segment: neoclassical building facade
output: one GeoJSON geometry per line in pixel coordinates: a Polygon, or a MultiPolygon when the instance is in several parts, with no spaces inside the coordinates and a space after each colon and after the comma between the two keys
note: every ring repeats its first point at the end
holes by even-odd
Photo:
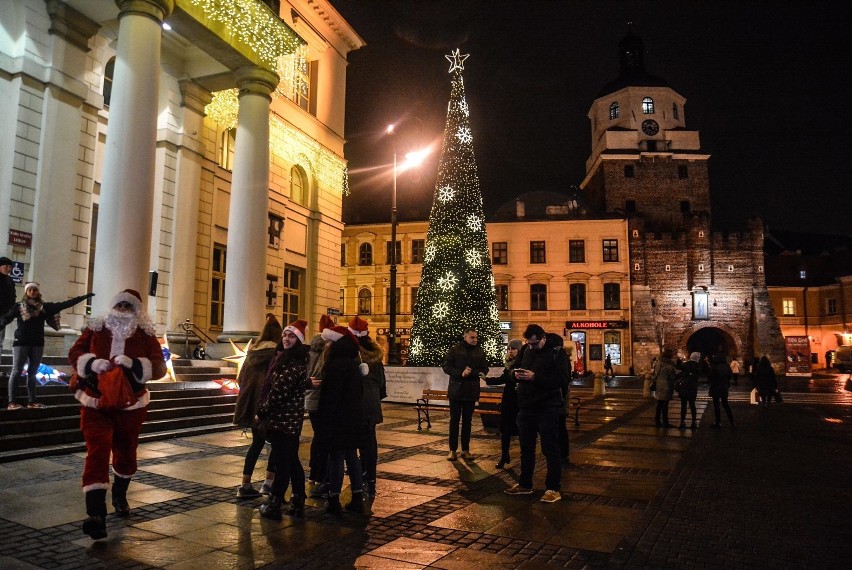
{"type": "MultiPolygon", "coordinates": [[[[20,279],[40,281],[46,297],[56,300],[94,290],[92,312],[102,312],[115,292],[129,287],[149,294],[146,305],[160,332],[178,331],[187,320],[209,335],[239,339],[258,333],[269,311],[285,321],[301,316],[313,322],[338,300],[342,196],[346,190],[346,163],[343,153],[347,53],[365,44],[327,0],[262,1],[258,0],[24,0],[7,4],[0,13],[0,124],[8,134],[0,144],[0,253],[19,263],[20,279]]],[[[84,324],[84,307],[63,316],[63,323],[76,330],[84,324]]]]}

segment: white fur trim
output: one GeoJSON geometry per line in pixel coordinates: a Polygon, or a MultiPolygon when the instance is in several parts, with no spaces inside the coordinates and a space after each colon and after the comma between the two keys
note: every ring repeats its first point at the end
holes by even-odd
{"type": "Polygon", "coordinates": [[[112,471],[115,477],[118,477],[124,479],[131,479],[133,475],[126,475],[118,473],[113,467],[112,471]]]}
{"type": "Polygon", "coordinates": [[[137,409],[146,407],[150,402],[150,393],[146,390],[139,398],[136,404],[129,407],[123,409],[123,411],[129,411],[137,409]]]}
{"type": "Polygon", "coordinates": [[[362,337],[367,335],[368,334],[368,330],[360,331],[360,332],[355,330],[350,327],[347,327],[348,329],[354,336],[358,337],[362,337]]]}
{"type": "Polygon", "coordinates": [[[303,343],[305,342],[304,335],[300,330],[295,327],[288,325],[283,329],[284,333],[288,331],[291,332],[303,343]]]}
{"type": "Polygon", "coordinates": [[[90,361],[96,358],[96,355],[92,353],[87,353],[82,355],[78,358],[77,363],[76,371],[79,376],[87,376],[86,368],[90,361]]]}
{"type": "Polygon", "coordinates": [[[335,342],[344,336],[342,334],[337,332],[332,329],[324,329],[321,334],[321,337],[326,340],[333,342],[335,342]]]}
{"type": "Polygon", "coordinates": [[[85,493],[93,490],[104,489],[104,490],[109,489],[110,486],[109,483],[96,483],[88,485],[82,487],[83,492],[85,493]]]}
{"type": "Polygon", "coordinates": [[[133,295],[123,291],[114,296],[110,302],[109,308],[111,309],[115,307],[118,303],[122,302],[126,302],[134,307],[136,314],[140,313],[142,308],[142,304],[140,300],[133,295]]]}
{"type": "Polygon", "coordinates": [[[150,380],[152,376],[152,364],[149,358],[140,357],[138,360],[140,361],[142,368],[142,378],[137,379],[137,381],[143,384],[150,380]]]}
{"type": "Polygon", "coordinates": [[[98,398],[92,397],[87,394],[82,390],[77,390],[75,393],[75,399],[79,401],[84,407],[96,409],[98,408],[98,398]]]}

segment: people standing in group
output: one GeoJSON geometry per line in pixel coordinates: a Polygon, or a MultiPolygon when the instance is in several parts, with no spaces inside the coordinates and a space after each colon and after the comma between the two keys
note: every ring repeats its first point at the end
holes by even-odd
{"type": "MultiPolygon", "coordinates": [[[[7,257],[0,257],[0,315],[4,315],[16,303],[16,295],[15,284],[10,275],[13,267],[13,261],[7,257]]],[[[0,353],[1,355],[5,339],[6,324],[0,327],[0,353]]]]}
{"type": "Polygon", "coordinates": [[[307,369],[308,381],[305,397],[305,406],[313,433],[313,437],[310,446],[308,483],[318,486],[311,492],[311,497],[326,498],[328,490],[327,476],[328,454],[320,445],[322,438],[317,436],[321,427],[319,415],[320,388],[321,388],[327,341],[322,335],[323,331],[335,326],[333,319],[327,315],[322,315],[319,321],[317,333],[311,340],[309,344],[309,360],[307,369]]]}
{"type": "Polygon", "coordinates": [[[271,444],[275,468],[275,476],[269,497],[260,507],[260,516],[281,521],[284,498],[288,485],[293,484],[288,515],[298,517],[304,517],[305,491],[305,477],[299,454],[299,444],[303,424],[309,348],[304,343],[307,321],[297,320],[284,327],[278,347],[267,373],[257,413],[258,424],[271,444]]]}
{"type": "Polygon", "coordinates": [[[517,418],[518,410],[517,381],[514,371],[519,364],[518,360],[523,343],[522,339],[511,339],[508,344],[506,354],[504,358],[504,369],[500,377],[492,378],[486,378],[486,384],[490,386],[503,385],[500,408],[500,422],[499,427],[501,439],[501,456],[495,468],[504,469],[511,461],[509,451],[512,436],[518,436],[517,418]]]}
{"type": "Polygon", "coordinates": [[[713,357],[708,376],[710,386],[709,393],[712,399],[714,408],[714,424],[710,427],[717,428],[721,428],[721,417],[720,404],[725,411],[729,422],[732,428],[736,428],[731,408],[728,402],[729,387],[732,376],[731,368],[724,355],[719,354],[713,357]]]}
{"type": "Polygon", "coordinates": [[[348,328],[357,338],[360,345],[360,361],[367,366],[367,373],[363,380],[363,404],[368,427],[367,439],[364,445],[359,448],[361,462],[364,475],[364,491],[367,496],[376,496],[376,490],[378,447],[376,427],[383,422],[383,416],[381,402],[387,396],[385,372],[383,362],[384,355],[382,350],[369,335],[369,326],[366,320],[355,315],[350,322],[348,328]]]}
{"type": "Polygon", "coordinates": [[[764,408],[768,408],[772,398],[777,389],[777,378],[768,357],[764,355],[760,359],[756,367],[754,378],[754,384],[758,391],[760,403],[764,408]]]}
{"type": "Polygon", "coordinates": [[[346,505],[346,510],[363,514],[363,475],[357,449],[365,446],[368,438],[368,426],[363,406],[363,377],[359,363],[359,343],[349,329],[341,326],[334,326],[323,331],[321,336],[331,343],[326,349],[323,377],[320,390],[319,413],[320,430],[314,435],[321,439],[320,446],[329,452],[328,475],[329,489],[325,512],[333,514],[342,514],[340,499],[344,474],[344,460],[347,466],[352,496],[351,502],[346,505]]]}
{"type": "Polygon", "coordinates": [[[673,397],[673,393],[676,380],[676,369],[673,361],[674,351],[670,348],[665,348],[657,364],[657,370],[652,383],[655,387],[654,394],[657,401],[655,413],[655,427],[671,428],[676,427],[670,423],[668,414],[669,403],[673,397]]]}
{"type": "Polygon", "coordinates": [[[734,386],[738,385],[738,381],[741,371],[741,367],[739,362],[736,358],[732,358],[730,364],[732,375],[732,381],[734,386]]]}
{"type": "Polygon", "coordinates": [[[450,348],[445,358],[442,369],[449,376],[448,387],[448,397],[450,409],[449,452],[447,460],[456,461],[459,442],[459,425],[461,422],[461,458],[472,459],[470,448],[473,412],[480,393],[480,380],[488,374],[487,360],[484,352],[478,344],[478,332],[471,327],[463,332],[463,340],[450,348]]]}
{"type": "Polygon", "coordinates": [[[256,342],[246,356],[237,379],[239,390],[234,412],[233,425],[250,430],[252,441],[245,457],[241,484],[237,491],[237,499],[255,498],[263,494],[269,494],[274,478],[274,460],[272,454],[269,455],[265,481],[260,491],[252,487],[252,477],[258,458],[266,443],[265,436],[258,428],[255,420],[268,369],[277,351],[277,345],[281,340],[283,329],[276,317],[271,314],[267,314],[266,322],[256,342]]]}
{"type": "Polygon", "coordinates": [[[604,365],[605,371],[605,377],[615,378],[613,366],[610,354],[606,354],[604,365]]]}
{"type": "Polygon", "coordinates": [[[8,385],[8,411],[23,407],[14,400],[18,382],[26,365],[27,375],[28,408],[44,408],[44,405],[36,401],[36,378],[43,354],[45,341],[44,330],[45,323],[58,330],[60,312],[94,296],[93,292],[61,302],[45,302],[42,297],[39,283],[29,282],[25,284],[23,297],[20,302],[13,304],[4,314],[0,315],[0,329],[4,328],[11,322],[17,319],[17,327],[14,336],[12,369],[8,385]]]}
{"type": "Polygon", "coordinates": [[[686,430],[686,416],[687,406],[689,407],[692,419],[690,429],[694,431],[697,427],[696,415],[697,417],[696,403],[699,380],[701,355],[700,352],[692,352],[686,362],[682,364],[681,369],[680,376],[677,380],[677,387],[681,404],[680,419],[679,430],[686,430]]]}
{"type": "Polygon", "coordinates": [[[112,502],[117,516],[128,517],[130,512],[126,494],[132,477],[137,472],[137,451],[138,441],[150,397],[146,385],[148,380],[162,378],[166,373],[166,365],[153,323],[143,309],[141,297],[137,291],[128,289],[117,294],[109,303],[111,308],[107,314],[92,321],[73,345],[69,353],[69,361],[75,372],[71,387],[82,406],[80,423],[87,450],[82,477],[82,485],[88,517],[81,527],[84,533],[94,539],[106,538],[106,492],[109,487],[109,468],[111,456],[113,473],[112,502]]]}
{"type": "Polygon", "coordinates": [[[568,359],[563,347],[563,338],[557,334],[547,333],[538,324],[530,324],[523,333],[526,343],[519,357],[519,365],[513,370],[517,380],[518,408],[517,422],[521,452],[521,468],[518,483],[503,492],[512,495],[526,495],[532,493],[533,477],[537,437],[541,438],[541,448],[546,460],[547,470],[545,482],[546,490],[540,500],[546,504],[561,500],[561,466],[559,446],[558,424],[561,410],[564,405],[561,388],[569,373],[568,359]]]}

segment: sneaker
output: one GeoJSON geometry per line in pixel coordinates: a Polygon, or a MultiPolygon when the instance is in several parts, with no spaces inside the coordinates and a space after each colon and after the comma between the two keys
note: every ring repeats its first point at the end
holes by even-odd
{"type": "Polygon", "coordinates": [[[519,484],[516,484],[512,487],[508,488],[504,490],[504,493],[510,495],[528,495],[533,493],[532,489],[525,488],[520,486],[519,484]]]}
{"type": "Polygon", "coordinates": [[[541,497],[540,501],[546,503],[553,503],[558,501],[562,499],[561,492],[554,490],[546,490],[542,497],[541,497]]]}
{"type": "Polygon", "coordinates": [[[457,455],[456,451],[451,451],[448,453],[447,460],[450,461],[456,461],[457,459],[457,455]]]}
{"type": "Polygon", "coordinates": [[[474,456],[471,452],[466,450],[462,450],[460,454],[460,455],[463,459],[467,459],[470,460],[474,458],[474,456]]]}
{"type": "Polygon", "coordinates": [[[43,409],[47,407],[44,404],[36,402],[30,402],[32,403],[28,403],[27,407],[31,409],[43,409]]]}
{"type": "Polygon", "coordinates": [[[17,410],[22,408],[22,406],[21,405],[14,402],[8,403],[7,410],[17,410]]]}
{"type": "Polygon", "coordinates": [[[261,496],[261,492],[257,491],[252,485],[248,485],[246,486],[240,486],[237,491],[236,496],[239,499],[243,499],[256,498],[261,496]]]}
{"type": "Polygon", "coordinates": [[[259,493],[263,495],[270,495],[272,491],[272,485],[266,482],[264,482],[259,493]]]}

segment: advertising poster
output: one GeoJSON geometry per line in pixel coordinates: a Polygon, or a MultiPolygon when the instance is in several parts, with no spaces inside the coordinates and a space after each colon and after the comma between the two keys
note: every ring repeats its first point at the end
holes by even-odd
{"type": "Polygon", "coordinates": [[[786,367],[786,374],[790,376],[811,376],[811,363],[809,338],[806,336],[789,336],[785,338],[785,347],[786,357],[785,361],[786,367]]]}

